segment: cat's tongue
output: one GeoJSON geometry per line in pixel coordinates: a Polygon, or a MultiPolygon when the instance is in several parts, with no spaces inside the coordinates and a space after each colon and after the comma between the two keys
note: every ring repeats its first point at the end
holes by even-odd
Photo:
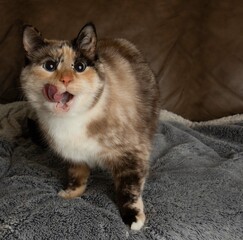
{"type": "Polygon", "coordinates": [[[58,93],[58,91],[57,87],[51,84],[47,84],[44,86],[43,93],[44,95],[49,101],[54,102],[61,102],[65,104],[66,103],[72,99],[73,95],[67,92],[62,93],[58,93]]]}
{"type": "Polygon", "coordinates": [[[58,91],[56,86],[50,84],[46,84],[44,87],[43,92],[44,95],[49,101],[54,102],[59,102],[61,98],[61,94],[56,93],[58,92],[58,91]]]}
{"type": "Polygon", "coordinates": [[[73,95],[67,92],[62,93],[58,93],[58,91],[57,87],[51,84],[46,84],[43,89],[43,93],[46,98],[50,101],[52,102],[56,102],[57,103],[56,107],[59,109],[63,109],[64,111],[68,111],[69,108],[67,104],[73,97],[73,95]]]}

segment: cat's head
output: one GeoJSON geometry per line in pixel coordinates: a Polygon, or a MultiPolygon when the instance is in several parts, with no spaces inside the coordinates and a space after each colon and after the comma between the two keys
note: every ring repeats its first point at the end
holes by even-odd
{"type": "Polygon", "coordinates": [[[87,110],[94,105],[104,86],[104,82],[98,74],[99,62],[97,55],[97,39],[95,27],[91,22],[83,27],[76,38],[72,42],[66,41],[48,40],[43,38],[39,32],[33,26],[26,26],[23,33],[23,43],[26,54],[27,63],[21,74],[21,84],[28,99],[37,110],[43,110],[59,114],[70,114],[74,115],[87,110]]]}

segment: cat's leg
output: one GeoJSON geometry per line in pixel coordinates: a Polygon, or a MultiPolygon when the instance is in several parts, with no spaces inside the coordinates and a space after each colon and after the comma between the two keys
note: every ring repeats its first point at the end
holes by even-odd
{"type": "Polygon", "coordinates": [[[68,184],[66,189],[64,190],[62,190],[57,194],[61,197],[65,199],[69,199],[81,196],[85,191],[87,183],[88,178],[90,174],[90,168],[85,164],[81,164],[77,165],[71,165],[68,170],[68,184]]]}
{"type": "Polygon", "coordinates": [[[114,168],[114,165],[112,171],[115,183],[118,204],[121,215],[124,222],[130,226],[132,230],[139,230],[143,227],[146,218],[144,212],[144,207],[142,197],[142,193],[145,180],[148,170],[148,164],[147,160],[139,158],[135,155],[131,154],[125,154],[118,162],[114,168]]]}

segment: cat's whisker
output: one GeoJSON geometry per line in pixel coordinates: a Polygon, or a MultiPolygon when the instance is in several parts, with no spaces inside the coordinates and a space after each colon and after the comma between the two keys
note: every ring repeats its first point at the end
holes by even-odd
{"type": "Polygon", "coordinates": [[[42,101],[38,101],[28,100],[29,103],[34,103],[43,104],[43,102],[42,101]]]}

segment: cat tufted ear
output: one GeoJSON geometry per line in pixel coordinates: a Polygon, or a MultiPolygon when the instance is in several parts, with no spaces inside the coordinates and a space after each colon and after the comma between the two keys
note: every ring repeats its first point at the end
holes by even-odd
{"type": "Polygon", "coordinates": [[[23,36],[23,42],[24,48],[27,53],[30,53],[36,50],[41,47],[45,44],[44,40],[42,37],[40,32],[32,26],[31,25],[27,25],[24,27],[23,36]]]}
{"type": "Polygon", "coordinates": [[[93,23],[88,23],[82,28],[77,37],[74,41],[74,47],[81,51],[84,55],[86,57],[91,60],[94,60],[96,56],[96,50],[97,38],[96,31],[95,27],[93,23]]]}

